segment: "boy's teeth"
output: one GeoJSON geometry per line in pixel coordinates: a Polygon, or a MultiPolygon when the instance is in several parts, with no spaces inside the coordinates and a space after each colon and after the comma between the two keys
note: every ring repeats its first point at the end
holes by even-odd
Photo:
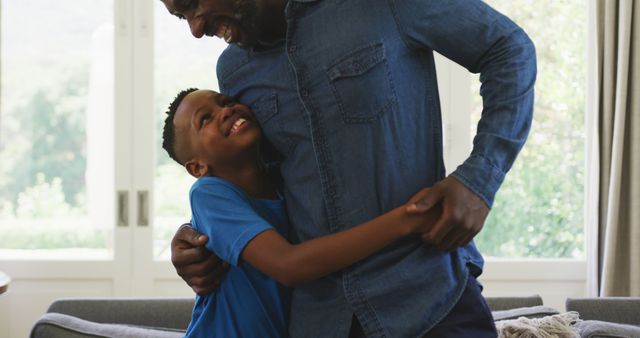
{"type": "Polygon", "coordinates": [[[232,127],[233,132],[234,131],[238,129],[237,128],[246,122],[246,119],[242,118],[238,118],[240,119],[236,120],[232,127]]]}
{"type": "Polygon", "coordinates": [[[246,119],[242,118],[239,118],[234,124],[235,127],[237,127],[241,125],[245,122],[246,122],[246,119]]]}

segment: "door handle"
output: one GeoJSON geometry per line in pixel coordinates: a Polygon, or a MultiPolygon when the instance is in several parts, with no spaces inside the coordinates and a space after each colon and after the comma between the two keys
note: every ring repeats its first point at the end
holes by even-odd
{"type": "Polygon", "coordinates": [[[129,206],[128,191],[117,191],[117,226],[124,227],[129,226],[129,206]]]}
{"type": "Polygon", "coordinates": [[[137,191],[138,207],[138,211],[137,222],[138,226],[149,226],[149,214],[148,195],[148,191],[144,190],[144,191],[137,191]]]}

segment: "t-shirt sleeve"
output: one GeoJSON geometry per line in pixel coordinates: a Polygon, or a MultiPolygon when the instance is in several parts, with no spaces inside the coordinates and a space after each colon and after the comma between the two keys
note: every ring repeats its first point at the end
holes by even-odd
{"type": "Polygon", "coordinates": [[[190,194],[190,198],[194,227],[200,232],[205,234],[209,237],[206,248],[212,251],[223,260],[235,266],[239,264],[239,258],[246,245],[256,236],[266,230],[273,229],[271,225],[253,209],[247,196],[230,186],[223,184],[218,183],[214,184],[202,184],[194,188],[190,194]]]}

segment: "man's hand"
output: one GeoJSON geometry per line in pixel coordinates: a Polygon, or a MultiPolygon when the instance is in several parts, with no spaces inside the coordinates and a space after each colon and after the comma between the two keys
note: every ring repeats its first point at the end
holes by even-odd
{"type": "Polygon", "coordinates": [[[203,296],[209,294],[219,286],[229,267],[228,263],[222,261],[211,252],[206,249],[204,245],[208,240],[207,236],[196,232],[188,223],[182,225],[178,230],[174,236],[171,243],[171,251],[172,255],[171,260],[179,276],[198,294],[203,296]]]}
{"type": "Polygon", "coordinates": [[[422,239],[434,245],[441,250],[453,250],[470,242],[480,231],[489,212],[489,208],[483,200],[454,177],[450,176],[435,184],[433,187],[424,189],[413,196],[407,209],[407,213],[424,213],[434,207],[440,206],[442,211],[441,215],[431,229],[423,233],[422,239]]]}

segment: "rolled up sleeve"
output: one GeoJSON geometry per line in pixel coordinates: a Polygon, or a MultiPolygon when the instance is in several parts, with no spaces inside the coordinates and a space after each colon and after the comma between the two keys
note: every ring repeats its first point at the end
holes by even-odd
{"type": "Polygon", "coordinates": [[[537,70],[534,44],[524,31],[508,18],[479,0],[451,0],[447,1],[431,0],[393,0],[392,5],[397,24],[405,42],[412,48],[434,50],[474,73],[480,73],[481,88],[480,93],[483,99],[483,108],[470,156],[452,174],[478,195],[491,207],[496,193],[526,140],[531,126],[533,116],[534,86],[537,70]]]}

